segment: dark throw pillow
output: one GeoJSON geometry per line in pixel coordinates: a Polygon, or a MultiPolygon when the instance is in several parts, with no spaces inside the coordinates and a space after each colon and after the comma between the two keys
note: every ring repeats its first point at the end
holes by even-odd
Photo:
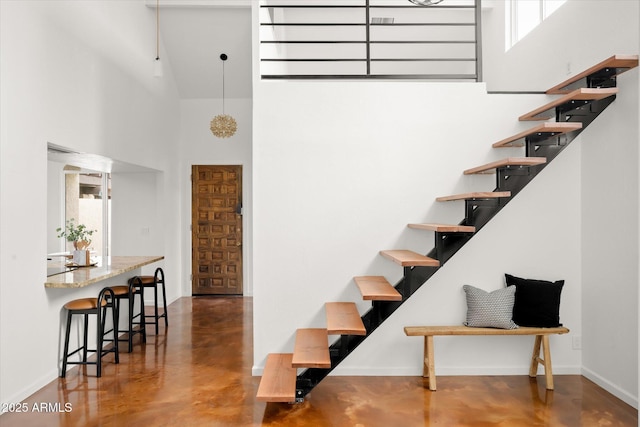
{"type": "Polygon", "coordinates": [[[466,294],[467,306],[467,315],[464,325],[471,327],[488,327],[506,329],[514,329],[518,327],[512,320],[512,316],[514,301],[515,287],[509,287],[491,292],[487,292],[481,289],[468,285],[464,285],[463,288],[466,294]]]}
{"type": "Polygon", "coordinates": [[[516,286],[515,301],[513,311],[513,321],[519,326],[542,327],[555,327],[562,326],[559,319],[560,301],[562,288],[564,284],[564,280],[553,282],[541,280],[524,279],[507,274],[505,274],[506,282],[506,286],[516,286]]]}

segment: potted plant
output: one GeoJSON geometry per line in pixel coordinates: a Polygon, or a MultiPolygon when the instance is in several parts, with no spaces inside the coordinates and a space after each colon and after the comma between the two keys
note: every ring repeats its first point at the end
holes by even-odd
{"type": "Polygon", "coordinates": [[[66,225],[64,229],[60,228],[56,229],[59,238],[64,238],[68,241],[73,243],[75,251],[73,255],[74,263],[81,265],[88,265],[90,264],[88,248],[91,242],[90,236],[98,230],[90,230],[83,224],[76,225],[73,218],[66,221],[66,225]]]}

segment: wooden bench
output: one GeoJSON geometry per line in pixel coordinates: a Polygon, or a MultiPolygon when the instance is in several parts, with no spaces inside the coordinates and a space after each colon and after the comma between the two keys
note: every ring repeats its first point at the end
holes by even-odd
{"type": "Polygon", "coordinates": [[[564,327],[545,328],[531,327],[522,327],[515,329],[480,328],[461,326],[408,326],[403,329],[407,336],[424,336],[424,354],[423,377],[428,378],[430,390],[435,391],[436,385],[433,336],[474,335],[535,335],[535,339],[529,373],[529,377],[536,377],[539,363],[544,366],[546,382],[546,388],[550,390],[554,388],[553,382],[549,335],[554,334],[566,334],[570,330],[564,327]]]}

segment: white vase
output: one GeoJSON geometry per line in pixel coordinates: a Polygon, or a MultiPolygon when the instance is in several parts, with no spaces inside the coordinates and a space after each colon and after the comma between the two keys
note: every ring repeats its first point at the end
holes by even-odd
{"type": "Polygon", "coordinates": [[[87,266],[91,264],[90,257],[90,251],[88,250],[74,250],[73,253],[73,263],[79,266],[87,266]]]}

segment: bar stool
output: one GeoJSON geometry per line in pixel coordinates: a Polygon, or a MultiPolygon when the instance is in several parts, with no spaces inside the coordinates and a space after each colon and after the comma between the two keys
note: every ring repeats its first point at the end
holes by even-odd
{"type": "Polygon", "coordinates": [[[160,318],[164,317],[166,328],[168,324],[166,294],[164,274],[162,268],[157,268],[153,276],[139,276],[142,282],[143,287],[148,288],[154,287],[154,314],[150,315],[145,315],[145,318],[150,319],[151,317],[155,321],[147,323],[154,323],[155,327],[156,335],[158,334],[158,324],[160,318]],[[164,310],[162,314],[159,314],[158,305],[158,285],[162,285],[163,306],[164,310]]]}
{"type": "Polygon", "coordinates": [[[117,328],[116,333],[118,337],[118,342],[128,342],[128,353],[132,352],[133,346],[133,339],[136,334],[141,334],[142,343],[146,343],[146,329],[144,313],[144,298],[143,293],[144,289],[140,278],[136,276],[130,279],[128,285],[116,286],[110,288],[114,291],[116,312],[119,320],[121,304],[121,300],[128,299],[128,329],[123,329],[117,328]],[[134,312],[136,295],[139,295],[140,305],[140,309],[137,314],[134,312]],[[127,338],[120,338],[120,332],[127,332],[127,338]],[[135,325],[138,328],[134,329],[135,325]]]}
{"type": "Polygon", "coordinates": [[[101,290],[97,298],[85,298],[73,300],[65,304],[64,307],[67,311],[67,319],[62,369],[60,377],[64,378],[66,374],[67,364],[96,365],[97,371],[96,377],[101,377],[102,365],[102,357],[111,352],[115,353],[115,363],[119,364],[119,356],[116,333],[118,321],[114,304],[115,299],[113,291],[108,287],[101,290]],[[72,319],[74,315],[83,315],[84,321],[83,342],[81,347],[69,353],[69,343],[72,319]],[[88,349],[88,337],[89,315],[96,315],[97,321],[97,337],[96,350],[88,349]],[[107,332],[113,332],[113,340],[109,339],[105,339],[105,328],[106,312],[107,308],[111,308],[113,325],[114,323],[114,328],[107,332]],[[82,350],[82,361],[68,361],[68,358],[82,350]],[[87,360],[87,352],[93,352],[97,353],[97,359],[94,363],[87,360]],[[105,341],[113,341],[112,348],[106,350],[103,346],[105,341]]]}

